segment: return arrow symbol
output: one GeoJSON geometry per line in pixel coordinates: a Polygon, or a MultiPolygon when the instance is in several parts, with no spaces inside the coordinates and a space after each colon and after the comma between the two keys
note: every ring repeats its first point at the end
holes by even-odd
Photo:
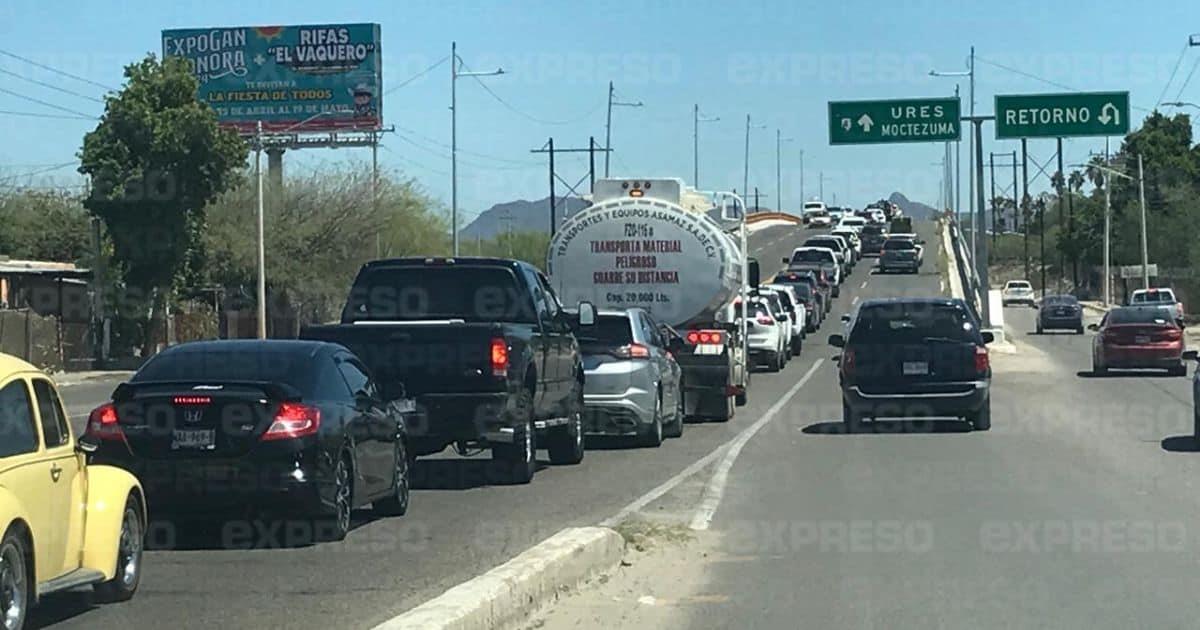
{"type": "Polygon", "coordinates": [[[1113,103],[1109,102],[1102,106],[1100,114],[1097,119],[1103,124],[1107,125],[1111,121],[1118,125],[1120,124],[1119,110],[1113,103]],[[1108,115],[1111,110],[1112,116],[1108,115]]]}

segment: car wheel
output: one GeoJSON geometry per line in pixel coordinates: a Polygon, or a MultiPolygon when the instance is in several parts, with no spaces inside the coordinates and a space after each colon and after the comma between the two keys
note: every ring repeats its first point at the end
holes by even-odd
{"type": "Polygon", "coordinates": [[[843,399],[843,425],[847,433],[857,433],[861,428],[862,420],[862,416],[857,413],[843,399]]]}
{"type": "Polygon", "coordinates": [[[492,450],[493,460],[503,468],[510,483],[520,485],[530,483],[536,470],[536,436],[533,424],[532,393],[526,389],[521,392],[518,404],[520,419],[513,428],[513,442],[509,444],[496,444],[492,450]]]}
{"type": "Polygon", "coordinates": [[[402,439],[398,439],[395,446],[394,477],[392,494],[386,498],[374,502],[372,508],[375,513],[381,516],[394,517],[403,516],[406,512],[409,504],[411,483],[410,478],[410,462],[405,445],[402,439]]]}
{"type": "Polygon", "coordinates": [[[32,591],[30,577],[30,570],[26,563],[30,553],[23,538],[10,529],[0,543],[0,622],[5,629],[18,630],[23,627],[32,601],[32,591]]]}
{"type": "Polygon", "coordinates": [[[1043,327],[1040,321],[1037,325],[1036,330],[1036,334],[1041,335],[1044,333],[1043,327]]]}
{"type": "Polygon", "coordinates": [[[1108,373],[1108,368],[1099,362],[1097,358],[1093,357],[1093,374],[1098,375],[1104,375],[1108,373]]]}
{"type": "Polygon", "coordinates": [[[780,371],[782,364],[779,352],[767,352],[767,370],[770,372],[776,372],[780,371]]]}
{"type": "Polygon", "coordinates": [[[569,416],[567,425],[551,429],[548,447],[550,462],[556,465],[574,465],[580,463],[584,456],[584,435],[582,415],[583,403],[582,385],[580,385],[575,407],[569,416]]]}
{"type": "Polygon", "coordinates": [[[835,286],[833,289],[832,295],[835,299],[836,298],[840,297],[840,286],[835,286]]]}
{"type": "Polygon", "coordinates": [[[131,494],[127,499],[123,514],[118,542],[116,572],[111,580],[95,585],[94,590],[97,596],[104,601],[113,602],[127,601],[133,597],[140,583],[145,532],[141,504],[137,496],[131,494]]]}
{"type": "Polygon", "coordinates": [[[313,523],[313,541],[328,542],[335,542],[343,540],[349,533],[352,519],[353,507],[353,471],[348,454],[342,454],[334,466],[332,478],[333,490],[333,513],[315,519],[313,523]]]}
{"type": "Polygon", "coordinates": [[[671,438],[677,438],[682,437],[684,430],[684,407],[682,393],[678,392],[676,406],[673,420],[664,430],[664,436],[671,438]]]}
{"type": "Polygon", "coordinates": [[[740,393],[736,394],[735,398],[735,402],[737,406],[745,406],[748,401],[748,395],[744,388],[740,393]]]}
{"type": "Polygon", "coordinates": [[[967,419],[976,431],[986,431],[990,429],[990,400],[984,402],[983,406],[976,412],[968,416],[967,419]]]}
{"type": "Polygon", "coordinates": [[[645,427],[641,436],[639,436],[639,445],[644,447],[655,448],[661,446],[664,436],[664,429],[662,419],[662,398],[660,393],[655,399],[655,405],[653,413],[652,421],[649,427],[645,427]]]}
{"type": "Polygon", "coordinates": [[[794,357],[798,357],[802,355],[803,342],[799,339],[794,339],[792,345],[792,354],[794,357]]]}
{"type": "Polygon", "coordinates": [[[1177,377],[1182,376],[1187,376],[1187,367],[1184,363],[1169,369],[1169,375],[1177,377]]]}

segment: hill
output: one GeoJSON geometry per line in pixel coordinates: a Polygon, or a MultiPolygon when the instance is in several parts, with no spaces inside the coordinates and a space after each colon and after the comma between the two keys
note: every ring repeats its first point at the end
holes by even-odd
{"type": "MultiPolygon", "coordinates": [[[[519,200],[493,205],[460,231],[460,239],[489,239],[508,230],[510,219],[512,232],[548,231],[549,223],[549,197],[535,201],[519,200]]],[[[587,202],[579,198],[570,197],[563,199],[558,199],[556,219],[560,222],[586,206],[587,202]]]]}
{"type": "Polygon", "coordinates": [[[938,210],[933,207],[926,204],[908,199],[905,195],[899,192],[893,192],[889,198],[889,201],[899,206],[905,215],[920,219],[925,219],[939,214],[938,210]]]}

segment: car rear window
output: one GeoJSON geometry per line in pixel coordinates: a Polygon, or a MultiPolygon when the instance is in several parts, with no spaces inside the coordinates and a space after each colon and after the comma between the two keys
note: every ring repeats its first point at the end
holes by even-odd
{"type": "Polygon", "coordinates": [[[1168,303],[1172,304],[1176,301],[1172,292],[1163,290],[1151,291],[1140,293],[1136,293],[1133,297],[1132,302],[1136,304],[1141,303],[1168,303]]]}
{"type": "Polygon", "coordinates": [[[1108,324],[1164,324],[1172,322],[1172,313],[1170,309],[1165,307],[1157,308],[1120,308],[1110,311],[1107,320],[1108,324]]]}
{"type": "MultiPolygon", "coordinates": [[[[756,317],[764,315],[770,316],[771,312],[766,304],[759,302],[752,302],[751,307],[752,315],[756,317]]],[[[740,304],[733,305],[735,316],[740,318],[742,314],[742,305],[740,304]]]]}
{"type": "Polygon", "coordinates": [[[310,392],[315,368],[308,343],[302,348],[287,348],[287,342],[260,343],[254,342],[232,342],[227,343],[180,346],[173,350],[155,355],[132,377],[131,382],[166,381],[207,381],[216,383],[238,381],[263,381],[287,384],[304,393],[310,392]]]}
{"type": "Polygon", "coordinates": [[[579,342],[584,345],[595,344],[622,346],[633,342],[632,324],[628,316],[620,315],[597,315],[594,325],[585,327],[581,326],[572,318],[573,322],[572,326],[579,342]]]}
{"type": "Polygon", "coordinates": [[[884,243],[883,248],[889,250],[911,250],[915,249],[914,243],[908,240],[902,239],[897,239],[893,240],[889,240],[884,243]]]}
{"type": "Polygon", "coordinates": [[[1027,289],[1032,287],[1028,282],[1022,281],[1017,282],[1012,282],[1008,283],[1008,288],[1023,289],[1027,289]]]}
{"type": "Polygon", "coordinates": [[[405,321],[439,319],[461,319],[471,322],[488,322],[503,321],[529,323],[536,321],[532,303],[519,288],[513,270],[504,267],[434,266],[411,266],[383,267],[364,272],[354,286],[346,312],[348,322],[371,320],[405,321]]]}
{"type": "Polygon", "coordinates": [[[827,251],[809,250],[804,250],[793,253],[792,262],[828,262],[830,255],[827,251]]]}
{"type": "Polygon", "coordinates": [[[807,240],[804,244],[805,247],[818,247],[831,248],[837,250],[841,250],[842,248],[840,241],[830,238],[816,238],[807,240]]]}
{"type": "Polygon", "coordinates": [[[1065,295],[1052,295],[1044,298],[1043,303],[1049,305],[1074,305],[1078,303],[1077,299],[1073,296],[1065,295]]]}
{"type": "Polygon", "coordinates": [[[861,308],[856,318],[849,339],[850,343],[883,344],[896,344],[919,343],[933,339],[948,339],[955,341],[979,343],[979,333],[964,308],[955,304],[920,302],[897,302],[865,306],[861,308]]]}
{"type": "Polygon", "coordinates": [[[863,227],[862,235],[878,235],[883,234],[884,231],[882,226],[874,225],[868,225],[863,227]]]}

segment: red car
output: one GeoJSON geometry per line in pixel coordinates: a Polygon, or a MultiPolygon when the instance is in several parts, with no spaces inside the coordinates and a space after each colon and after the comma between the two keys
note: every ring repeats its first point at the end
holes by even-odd
{"type": "Polygon", "coordinates": [[[1093,338],[1093,374],[1103,374],[1112,369],[1164,369],[1174,376],[1187,375],[1186,366],[1183,361],[1184,345],[1183,329],[1175,319],[1169,307],[1138,306],[1117,308],[1107,313],[1099,324],[1091,324],[1088,329],[1100,332],[1093,338]]]}

